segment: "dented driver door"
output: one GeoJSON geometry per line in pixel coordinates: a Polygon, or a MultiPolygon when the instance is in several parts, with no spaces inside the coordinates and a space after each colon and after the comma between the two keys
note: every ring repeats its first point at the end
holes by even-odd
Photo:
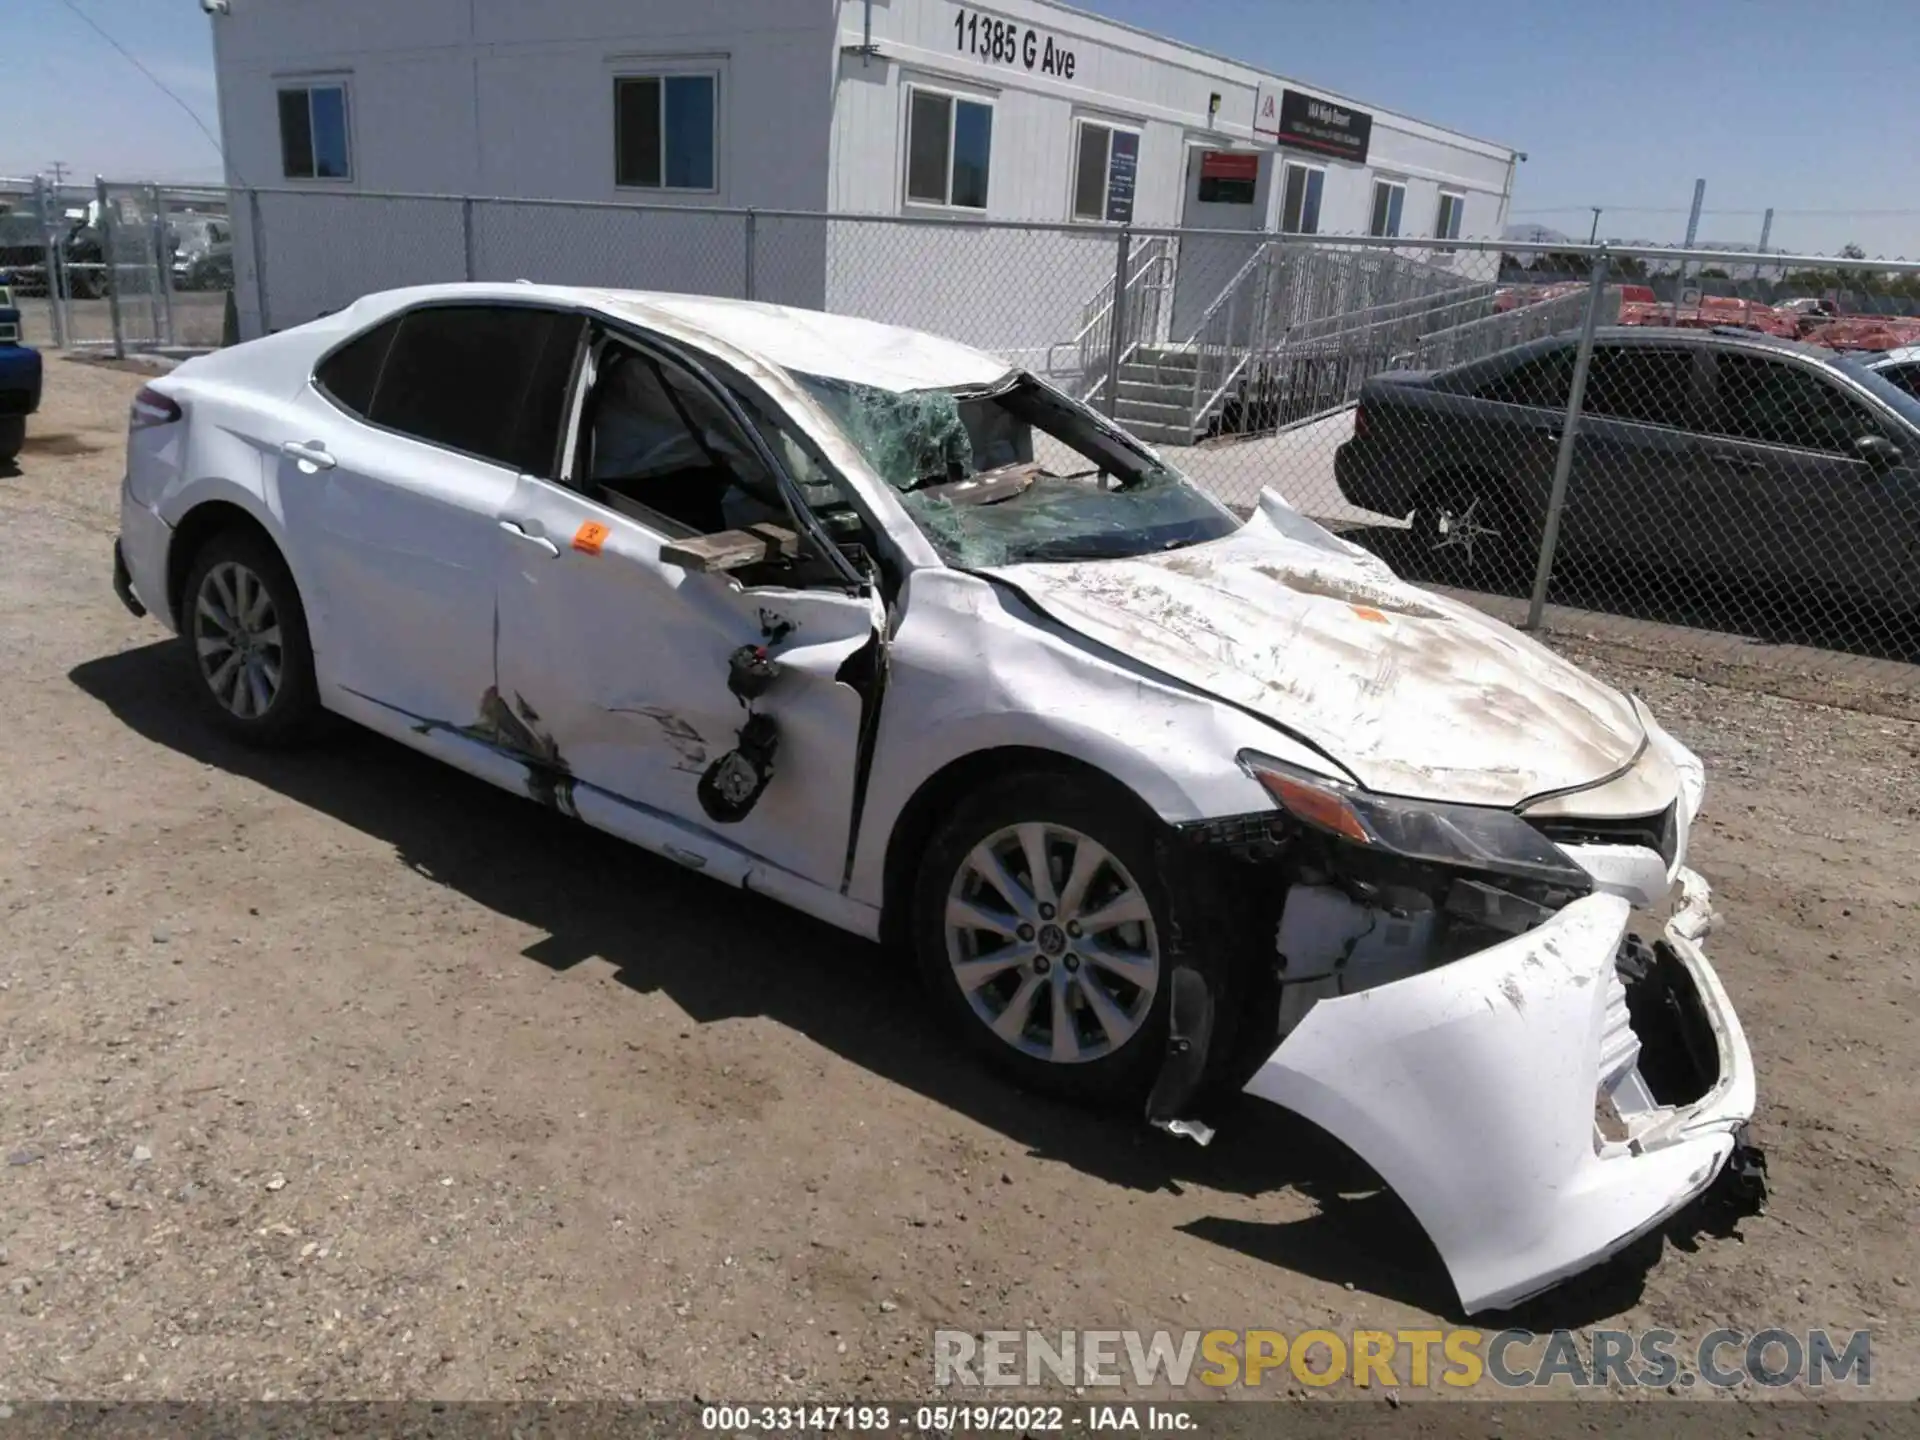
{"type": "MultiPolygon", "coordinates": [[[[749,588],[725,573],[698,573],[661,560],[668,536],[563,486],[524,477],[499,518],[498,700],[546,777],[534,777],[531,791],[599,823],[590,808],[606,801],[683,822],[690,839],[663,846],[676,859],[724,878],[744,879],[733,848],[825,888],[842,889],[869,675],[876,674],[880,615],[877,597],[837,589],[749,588]],[[749,795],[756,766],[765,785],[749,795]]],[[[626,830],[617,814],[604,828],[626,830]]]]}

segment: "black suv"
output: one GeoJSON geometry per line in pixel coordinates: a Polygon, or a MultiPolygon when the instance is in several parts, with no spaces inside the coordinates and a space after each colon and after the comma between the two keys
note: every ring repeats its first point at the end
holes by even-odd
{"type": "MultiPolygon", "coordinates": [[[[1608,328],[1597,331],[1562,523],[1560,555],[1762,585],[1772,598],[1839,589],[1880,609],[1910,607],[1920,595],[1920,402],[1852,360],[1815,347],[1745,331],[1608,328]]],[[[1442,372],[1385,372],[1364,382],[1350,439],[1336,452],[1336,481],[1348,502],[1384,515],[1413,518],[1412,561],[1440,578],[1482,587],[1523,588],[1532,576],[1568,401],[1578,337],[1564,333],[1442,372]]]]}

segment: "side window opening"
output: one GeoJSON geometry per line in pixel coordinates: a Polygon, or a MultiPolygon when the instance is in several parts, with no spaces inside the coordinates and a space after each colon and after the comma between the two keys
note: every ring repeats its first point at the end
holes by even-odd
{"type": "Polygon", "coordinates": [[[1563,347],[1495,374],[1475,385],[1473,391],[1476,398],[1499,403],[1551,409],[1566,409],[1570,397],[1574,352],[1569,348],[1563,347]]]}
{"type": "Polygon", "coordinates": [[[1722,353],[1716,356],[1717,431],[1728,438],[1850,455],[1857,437],[1880,432],[1868,412],[1818,375],[1791,363],[1755,355],[1722,353]]]}
{"type": "Polygon", "coordinates": [[[529,305],[428,306],[403,313],[331,354],[315,373],[315,383],[334,403],[372,424],[422,442],[526,473],[552,476],[571,370],[583,322],[580,317],[529,305]]]}
{"type": "Polygon", "coordinates": [[[1596,346],[1592,355],[1583,405],[1584,413],[1636,423],[1684,429],[1692,427],[1696,411],[1693,401],[1694,352],[1690,349],[1630,346],[1596,346]]]}
{"type": "Polygon", "coordinates": [[[1877,372],[1884,379],[1911,395],[1920,398],[1920,360],[1912,363],[1882,369],[1877,372]]]}
{"type": "Polygon", "coordinates": [[[585,494],[645,524],[687,535],[713,534],[761,523],[791,524],[776,481],[718,401],[679,366],[617,343],[606,344],[599,353],[592,390],[584,414],[575,485],[585,494]]]}
{"type": "Polygon", "coordinates": [[[400,328],[401,318],[397,317],[352,340],[332,353],[316,370],[314,379],[321,390],[339,406],[362,418],[370,413],[376,388],[393,341],[400,328]]]}

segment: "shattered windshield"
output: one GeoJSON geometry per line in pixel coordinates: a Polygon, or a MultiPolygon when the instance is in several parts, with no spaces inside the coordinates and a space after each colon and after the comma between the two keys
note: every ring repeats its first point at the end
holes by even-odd
{"type": "Polygon", "coordinates": [[[904,506],[945,562],[967,569],[1016,562],[1137,556],[1201,543],[1230,534],[1241,522],[1171,468],[1113,432],[1084,407],[1022,373],[991,387],[897,392],[808,375],[796,376],[878,474],[901,495],[904,506]]]}

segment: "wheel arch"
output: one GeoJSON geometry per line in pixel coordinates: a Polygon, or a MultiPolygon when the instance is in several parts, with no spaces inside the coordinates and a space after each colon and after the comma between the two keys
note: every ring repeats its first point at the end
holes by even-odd
{"type": "Polygon", "coordinates": [[[1165,823],[1140,794],[1099,766],[1059,751],[1025,745],[1000,745],[959,756],[925,778],[900,810],[890,832],[883,860],[881,942],[893,947],[908,943],[914,882],[919,859],[929,839],[964,796],[985,783],[1013,773],[1047,773],[1081,779],[1130,804],[1157,827],[1165,823]]]}
{"type": "Polygon", "coordinates": [[[186,580],[198,554],[215,536],[234,530],[243,530],[255,534],[274,549],[292,574],[292,568],[285,550],[269,526],[245,506],[227,498],[209,498],[196,504],[184,514],[174,528],[167,552],[165,587],[167,603],[177,628],[183,623],[181,607],[186,580]]]}

